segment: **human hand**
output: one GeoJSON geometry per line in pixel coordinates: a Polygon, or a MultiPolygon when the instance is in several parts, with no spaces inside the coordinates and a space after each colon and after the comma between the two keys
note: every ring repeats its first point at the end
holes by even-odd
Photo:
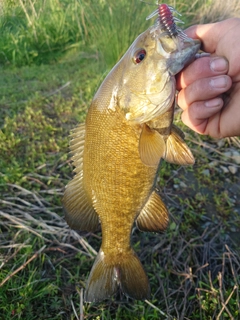
{"type": "Polygon", "coordinates": [[[240,135],[240,19],[234,18],[212,24],[196,25],[186,30],[186,34],[191,37],[200,39],[202,42],[202,48],[205,52],[209,52],[211,56],[197,59],[187,67],[177,76],[178,104],[183,110],[182,119],[185,124],[198,133],[209,135],[215,138],[220,138],[240,135]]]}

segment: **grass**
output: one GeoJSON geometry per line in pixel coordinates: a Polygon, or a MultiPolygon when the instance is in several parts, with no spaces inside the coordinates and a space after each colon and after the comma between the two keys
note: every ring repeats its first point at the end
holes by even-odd
{"type": "MultiPolygon", "coordinates": [[[[235,156],[239,151],[240,141],[236,138],[217,141],[193,133],[181,124],[180,117],[176,114],[176,123],[186,132],[187,140],[196,158],[196,164],[192,167],[179,167],[162,162],[159,177],[159,185],[171,214],[171,221],[166,233],[159,235],[140,232],[134,229],[133,240],[134,248],[143,262],[151,283],[152,292],[151,301],[133,301],[123,296],[120,291],[112,300],[98,304],[84,304],[83,297],[85,283],[101,241],[101,232],[81,234],[69,229],[63,218],[61,199],[64,187],[72,175],[72,166],[68,156],[69,131],[83,121],[92,97],[103,78],[124,52],[136,36],[146,28],[145,18],[155,7],[135,0],[103,1],[52,0],[46,1],[2,1],[0,12],[1,37],[0,42],[0,60],[2,77],[0,77],[0,196],[0,319],[178,319],[237,319],[240,315],[239,278],[240,270],[239,234],[240,230],[240,164],[235,156]],[[231,167],[238,170],[233,174],[231,167]]],[[[212,6],[213,1],[197,1],[192,5],[175,1],[173,5],[182,13],[187,25],[205,18],[201,15],[212,6]]],[[[237,2],[225,6],[225,15],[237,8],[237,2]]]]}

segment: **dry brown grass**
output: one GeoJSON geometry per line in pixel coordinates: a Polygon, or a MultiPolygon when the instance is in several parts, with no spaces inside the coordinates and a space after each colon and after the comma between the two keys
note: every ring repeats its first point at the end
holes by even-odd
{"type": "MultiPolygon", "coordinates": [[[[208,227],[184,227],[184,214],[190,210],[188,206],[179,203],[179,197],[172,188],[171,179],[179,173],[174,172],[164,189],[164,195],[172,211],[172,223],[169,230],[161,236],[147,233],[139,233],[135,228],[133,234],[133,243],[141,242],[135,248],[144,264],[149,276],[152,288],[152,300],[144,302],[158,314],[160,319],[206,319],[212,314],[212,319],[235,319],[233,310],[240,309],[239,287],[240,283],[240,258],[231,239],[225,233],[222,221],[216,224],[206,217],[205,223],[208,227]],[[198,318],[192,316],[198,314],[198,318]]],[[[0,237],[0,249],[4,254],[0,267],[1,271],[8,270],[10,262],[15,260],[17,255],[21,255],[22,248],[32,246],[33,253],[25,258],[24,262],[20,265],[13,265],[12,269],[0,283],[0,287],[5,285],[19,273],[28,267],[41,255],[47,254],[52,265],[56,269],[56,263],[51,256],[52,251],[61,251],[62,259],[71,255],[73,260],[76,254],[87,257],[92,261],[97,253],[91,244],[94,240],[94,247],[98,246],[100,239],[97,235],[92,239],[83,237],[79,233],[69,229],[63,218],[58,215],[62,209],[46,200],[46,195],[62,196],[62,189],[52,189],[33,192],[16,185],[9,185],[9,190],[0,201],[0,225],[3,232],[0,237]],[[19,242],[20,234],[24,234],[24,238],[27,239],[26,234],[30,234],[41,241],[34,241],[34,245],[27,240],[23,243],[19,242]],[[8,236],[12,234],[15,229],[15,235],[12,239],[8,236]]],[[[88,306],[84,304],[83,297],[84,283],[76,287],[77,296],[69,298],[71,304],[72,312],[77,319],[98,319],[91,316],[91,314],[96,314],[96,306],[88,306]]],[[[125,308],[119,298],[125,300],[121,295],[108,304],[108,314],[105,319],[112,319],[112,315],[116,312],[116,306],[125,308]]],[[[132,312],[138,312],[139,305],[132,305],[132,312]]],[[[125,307],[129,303],[125,301],[125,307]]]]}
{"type": "Polygon", "coordinates": [[[211,23],[224,20],[229,18],[236,17],[240,17],[240,2],[237,0],[212,0],[210,1],[205,1],[205,3],[201,6],[196,15],[193,22],[194,24],[197,23],[205,24],[206,23],[211,23]]]}

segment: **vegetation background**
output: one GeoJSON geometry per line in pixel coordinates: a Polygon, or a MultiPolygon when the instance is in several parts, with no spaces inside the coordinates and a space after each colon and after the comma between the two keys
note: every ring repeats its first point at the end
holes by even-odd
{"type": "MultiPolygon", "coordinates": [[[[218,141],[195,134],[182,125],[178,111],[176,115],[176,123],[181,126],[196,158],[196,164],[192,167],[179,167],[162,162],[159,177],[159,187],[172,215],[168,230],[163,234],[141,233],[133,229],[133,245],[143,263],[151,281],[152,296],[150,301],[133,301],[119,294],[111,300],[98,304],[84,304],[83,297],[85,283],[101,241],[101,231],[94,234],[80,234],[69,229],[64,220],[61,199],[65,185],[71,178],[73,169],[68,155],[69,134],[71,129],[84,120],[86,111],[97,88],[107,73],[127,49],[136,36],[145,30],[151,21],[145,21],[146,16],[155,9],[156,5],[133,0],[2,0],[0,4],[0,153],[0,319],[53,319],[240,319],[240,300],[239,296],[240,274],[240,199],[240,142],[239,138],[225,139],[218,141]]],[[[186,26],[195,23],[221,20],[230,16],[239,16],[240,5],[238,0],[184,0],[168,1],[181,13],[186,26]]]]}

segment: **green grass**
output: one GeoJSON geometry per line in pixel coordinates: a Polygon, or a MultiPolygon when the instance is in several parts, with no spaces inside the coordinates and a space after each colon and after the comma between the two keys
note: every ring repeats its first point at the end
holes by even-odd
{"type": "Polygon", "coordinates": [[[51,62],[66,55],[66,53],[73,52],[85,51],[87,47],[94,51],[98,51],[103,57],[107,64],[114,64],[126,50],[130,42],[134,39],[136,35],[143,31],[147,24],[145,20],[147,9],[146,5],[138,3],[134,0],[127,1],[116,1],[114,4],[110,1],[102,1],[94,0],[90,2],[86,1],[48,0],[50,1],[39,1],[33,4],[31,0],[25,1],[25,5],[19,0],[16,5],[7,6],[7,1],[5,12],[0,21],[3,33],[0,42],[1,51],[0,62],[13,64],[18,66],[51,62]],[[137,16],[137,20],[132,18],[137,16]]]}
{"type": "Polygon", "coordinates": [[[94,91],[98,84],[101,77],[98,72],[94,74],[95,71],[100,69],[99,60],[94,57],[84,58],[80,56],[72,61],[50,65],[15,68],[5,71],[5,77],[0,79],[4,93],[0,102],[2,110],[0,137],[0,165],[2,169],[0,177],[0,182],[9,182],[22,181],[23,177],[28,173],[47,162],[55,160],[65,154],[67,157],[68,139],[69,132],[73,125],[84,119],[88,105],[87,101],[92,97],[94,91]],[[87,77],[86,81],[81,81],[82,74],[87,77]],[[91,64],[89,68],[88,63],[91,58],[91,64]]]}
{"type": "MultiPolygon", "coordinates": [[[[140,232],[134,229],[133,240],[134,248],[142,261],[150,279],[152,295],[150,301],[133,301],[123,296],[120,291],[111,301],[95,304],[84,304],[83,296],[86,280],[101,242],[101,230],[94,234],[80,234],[69,229],[64,219],[61,201],[64,187],[71,177],[73,168],[69,160],[68,147],[70,130],[83,121],[94,93],[106,74],[122,55],[137,35],[146,29],[148,22],[144,18],[156,8],[136,0],[106,1],[53,0],[45,1],[2,1],[0,49],[1,76],[0,81],[0,251],[0,319],[137,319],[238,319],[240,307],[239,289],[240,281],[239,235],[240,229],[240,167],[229,153],[239,150],[239,139],[226,139],[220,142],[193,133],[181,124],[178,115],[175,122],[186,132],[188,142],[196,158],[196,164],[192,167],[180,167],[162,162],[159,177],[159,185],[171,214],[171,222],[166,232],[160,235],[140,232]],[[237,173],[223,173],[231,165],[238,169],[237,173]]],[[[200,20],[202,11],[210,8],[212,1],[199,1],[192,6],[189,1],[172,3],[182,13],[187,25],[200,20]]]]}

